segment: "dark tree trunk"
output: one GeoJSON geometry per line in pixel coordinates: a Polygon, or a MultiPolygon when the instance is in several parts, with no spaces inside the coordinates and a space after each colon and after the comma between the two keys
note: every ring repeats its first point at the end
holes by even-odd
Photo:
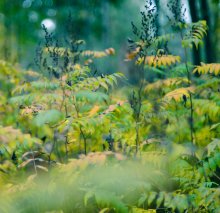
{"type": "Polygon", "coordinates": [[[214,26],[214,32],[215,36],[214,40],[215,48],[215,61],[218,62],[220,61],[220,11],[217,11],[216,14],[215,18],[216,16],[216,18],[214,26]]]}
{"type": "Polygon", "coordinates": [[[211,14],[209,9],[209,5],[207,0],[201,0],[201,5],[202,19],[207,21],[207,22],[209,29],[209,30],[206,37],[205,38],[205,49],[206,61],[207,63],[211,63],[215,61],[213,46],[212,40],[211,36],[213,32],[212,30],[211,21],[211,14]]]}
{"type": "Polygon", "coordinates": [[[155,4],[157,9],[157,14],[156,21],[157,33],[160,34],[161,33],[160,30],[160,25],[161,27],[160,23],[160,19],[161,11],[160,4],[159,0],[155,0],[155,4]]]}
{"type": "Polygon", "coordinates": [[[110,4],[108,0],[103,0],[102,3],[102,8],[103,24],[103,32],[102,36],[104,47],[107,48],[109,47],[110,43],[109,31],[110,27],[110,7],[109,3],[110,4]]]}
{"type": "MultiPolygon", "coordinates": [[[[190,13],[191,15],[192,22],[197,22],[199,20],[198,11],[197,5],[197,1],[191,0],[189,0],[190,13]]],[[[195,46],[193,46],[193,61],[195,65],[199,65],[201,61],[200,49],[197,50],[195,46]]]]}

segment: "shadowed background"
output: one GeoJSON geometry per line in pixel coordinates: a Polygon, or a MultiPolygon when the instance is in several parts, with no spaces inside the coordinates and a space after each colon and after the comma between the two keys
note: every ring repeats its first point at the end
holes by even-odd
{"type": "MultiPolygon", "coordinates": [[[[140,19],[139,12],[144,8],[145,0],[18,0],[14,1],[10,0],[0,0],[0,58],[15,63],[19,63],[25,68],[34,68],[34,58],[37,45],[44,40],[44,33],[42,29],[42,23],[46,26],[50,32],[61,37],[66,33],[74,34],[78,39],[82,39],[86,41],[86,49],[97,50],[102,50],[111,47],[115,48],[116,52],[115,56],[109,59],[103,60],[98,66],[100,73],[110,73],[116,71],[121,71],[128,74],[132,78],[133,68],[131,64],[124,62],[125,54],[128,49],[127,42],[127,38],[132,36],[131,21],[137,24],[140,23],[140,19]],[[67,19],[70,13],[73,21],[70,26],[67,19]]],[[[178,3],[180,8],[182,3],[187,10],[186,17],[187,22],[195,22],[202,19],[207,21],[209,28],[209,32],[204,41],[204,46],[197,51],[193,49],[191,57],[191,61],[198,65],[202,61],[206,63],[211,63],[219,60],[220,54],[220,5],[219,0],[200,0],[196,1],[190,0],[183,0],[178,3]]],[[[168,11],[166,5],[169,0],[160,1],[154,0],[153,2],[158,5],[160,17],[158,17],[157,23],[159,30],[159,34],[172,30],[167,27],[168,23],[167,15],[168,11]]],[[[172,49],[178,54],[178,47],[174,41],[170,43],[172,49]]]]}

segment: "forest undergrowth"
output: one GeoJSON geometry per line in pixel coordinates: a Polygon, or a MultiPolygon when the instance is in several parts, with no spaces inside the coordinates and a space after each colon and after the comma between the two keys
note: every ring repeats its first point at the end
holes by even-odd
{"type": "MultiPolygon", "coordinates": [[[[43,26],[45,40],[38,48],[34,59],[37,66],[36,70],[24,70],[17,65],[1,60],[0,67],[0,212],[28,212],[55,212],[59,213],[82,212],[130,212],[134,213],[149,212],[220,212],[220,77],[220,63],[192,65],[190,55],[193,46],[198,49],[209,31],[206,21],[202,20],[195,23],[185,23],[185,6],[178,8],[173,0],[166,6],[169,12],[168,21],[173,30],[161,34],[156,26],[157,8],[150,0],[141,14],[141,26],[132,23],[133,36],[128,39],[129,49],[124,60],[134,65],[134,72],[138,79],[137,85],[132,85],[124,74],[117,72],[105,74],[95,68],[95,62],[116,54],[117,50],[110,47],[102,51],[86,50],[84,47],[85,41],[70,35],[61,41],[58,35],[51,33],[43,26]],[[180,56],[173,53],[168,43],[179,37],[180,56]],[[156,77],[152,80],[147,78],[147,73],[154,73],[156,77]]],[[[71,15],[68,20],[71,27],[71,15]]]]}

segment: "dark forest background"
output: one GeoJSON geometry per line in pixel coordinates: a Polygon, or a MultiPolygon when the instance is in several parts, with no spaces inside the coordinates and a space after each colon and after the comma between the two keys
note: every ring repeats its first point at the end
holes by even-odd
{"type": "MultiPolygon", "coordinates": [[[[116,51],[116,55],[110,59],[104,60],[98,66],[102,73],[109,73],[117,70],[125,73],[129,73],[132,79],[133,67],[129,63],[125,63],[124,60],[127,49],[127,38],[132,36],[131,21],[135,22],[136,24],[140,23],[140,17],[136,14],[144,8],[145,0],[15,0],[0,0],[0,58],[5,59],[13,63],[19,63],[25,68],[34,68],[34,57],[37,45],[44,40],[44,33],[42,29],[42,23],[48,28],[48,30],[58,37],[65,37],[65,34],[71,34],[86,41],[86,49],[97,50],[102,50],[112,46],[116,51]],[[71,13],[72,23],[68,23],[68,18],[71,13]]],[[[205,39],[203,47],[199,47],[199,51],[193,51],[191,57],[191,61],[197,65],[202,61],[206,63],[210,63],[220,60],[220,0],[184,0],[178,4],[180,8],[182,3],[187,6],[186,19],[189,22],[195,22],[199,20],[206,20],[209,27],[209,32],[205,39]]],[[[160,11],[157,23],[160,33],[169,32],[168,22],[166,5],[169,0],[160,1],[155,1],[160,11]]],[[[178,54],[178,46],[174,45],[178,42],[174,40],[169,44],[171,49],[178,54]]]]}

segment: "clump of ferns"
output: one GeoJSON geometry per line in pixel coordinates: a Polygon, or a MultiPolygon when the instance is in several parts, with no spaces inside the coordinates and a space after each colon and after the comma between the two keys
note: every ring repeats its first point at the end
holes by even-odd
{"type": "MultiPolygon", "coordinates": [[[[85,96],[85,93],[79,94],[81,90],[85,90],[90,94],[97,92],[97,90],[102,90],[107,91],[117,83],[117,78],[123,77],[121,73],[116,73],[107,76],[102,74],[101,76],[96,75],[98,70],[94,69],[93,59],[105,57],[112,55],[114,55],[115,51],[113,48],[109,48],[103,51],[97,51],[83,50],[82,47],[85,41],[81,40],[77,40],[71,31],[66,34],[70,35],[60,42],[53,34],[49,33],[45,26],[43,26],[45,33],[45,43],[43,49],[43,54],[38,50],[38,59],[39,63],[45,70],[49,72],[49,77],[56,82],[59,82],[59,90],[56,91],[63,94],[56,98],[60,98],[58,105],[61,112],[64,108],[67,122],[71,122],[72,116],[74,116],[76,122],[82,118],[81,110],[80,104],[88,98],[84,97],[86,99],[79,98],[80,95],[85,96]],[[73,108],[74,113],[69,109],[73,108]]],[[[87,154],[87,140],[86,129],[87,128],[80,124],[79,125],[80,138],[82,138],[84,142],[84,153],[87,154]]],[[[68,135],[69,125],[67,128],[66,139],[68,135]]],[[[66,156],[68,153],[66,150],[66,156]]],[[[69,28],[66,30],[70,30],[69,28]]]]}
{"type": "MultiPolygon", "coordinates": [[[[167,5],[168,8],[171,14],[171,17],[167,16],[172,26],[176,32],[180,34],[182,46],[184,51],[184,61],[186,73],[186,76],[188,80],[188,88],[192,87],[193,82],[192,81],[191,69],[188,63],[188,52],[187,48],[190,47],[190,49],[194,43],[198,49],[198,45],[202,43],[202,38],[203,38],[207,28],[205,23],[201,21],[197,23],[187,24],[185,20],[186,13],[186,9],[180,0],[171,0],[167,5]]],[[[189,91],[189,96],[190,108],[189,106],[190,114],[188,120],[189,125],[190,127],[191,143],[195,145],[195,139],[194,118],[194,114],[193,99],[192,95],[194,95],[190,92],[189,91]]],[[[183,99],[185,103],[187,101],[187,97],[183,94],[183,99]]]]}
{"type": "MultiPolygon", "coordinates": [[[[139,29],[132,21],[132,29],[137,41],[135,41],[132,39],[128,38],[129,47],[132,53],[130,59],[136,59],[136,63],[139,67],[138,66],[139,82],[138,87],[136,91],[133,91],[129,98],[130,105],[133,110],[133,115],[136,125],[136,139],[135,143],[136,149],[135,154],[137,154],[139,149],[140,141],[140,136],[139,129],[141,122],[141,116],[143,97],[143,89],[145,82],[145,70],[147,62],[147,57],[149,53],[155,56],[155,61],[157,58],[169,53],[168,52],[167,41],[160,42],[158,39],[159,33],[157,23],[157,19],[159,15],[157,7],[155,3],[151,0],[147,0],[145,6],[145,11],[141,11],[141,26],[139,29]]],[[[155,2],[158,3],[159,1],[155,2]]]]}
{"type": "MultiPolygon", "coordinates": [[[[41,25],[45,35],[44,40],[44,44],[39,46],[36,51],[36,55],[35,62],[38,67],[43,73],[47,78],[48,76],[50,80],[54,80],[54,77],[59,83],[59,87],[62,93],[62,97],[58,107],[61,112],[64,108],[66,119],[70,116],[68,111],[69,111],[67,99],[69,99],[68,92],[73,83],[70,77],[71,73],[74,73],[75,65],[80,63],[80,56],[82,52],[82,46],[85,42],[82,40],[78,40],[71,30],[72,22],[73,21],[71,15],[69,15],[66,26],[66,34],[63,40],[59,40],[55,34],[50,32],[46,27],[47,26],[41,25]]],[[[66,159],[68,159],[68,129],[65,133],[65,139],[66,159]]],[[[79,113],[78,105],[75,100],[73,97],[74,101],[73,106],[76,112],[77,117],[79,113]]],[[[84,143],[86,143],[85,134],[80,126],[80,133],[84,139],[84,143]]],[[[53,139],[56,143],[56,138],[53,139]]],[[[56,127],[54,131],[56,132],[56,127]]],[[[54,142],[54,147],[56,145],[54,142]]]]}

